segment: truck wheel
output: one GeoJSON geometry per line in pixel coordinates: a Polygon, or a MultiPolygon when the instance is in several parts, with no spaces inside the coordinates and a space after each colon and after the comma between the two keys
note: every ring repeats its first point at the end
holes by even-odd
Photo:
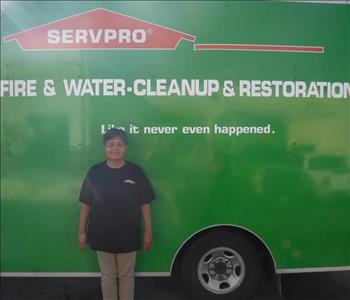
{"type": "Polygon", "coordinates": [[[212,232],[200,238],[192,243],[186,251],[182,264],[182,275],[186,289],[191,296],[195,299],[229,299],[233,300],[240,299],[248,299],[253,293],[260,282],[261,272],[261,266],[257,252],[254,246],[249,240],[238,233],[230,232],[212,232]]]}

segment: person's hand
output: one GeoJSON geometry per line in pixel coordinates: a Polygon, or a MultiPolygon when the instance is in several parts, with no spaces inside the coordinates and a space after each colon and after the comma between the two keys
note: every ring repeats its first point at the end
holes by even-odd
{"type": "Polygon", "coordinates": [[[79,233],[78,238],[79,245],[80,249],[85,249],[87,244],[87,238],[86,233],[79,233]]]}
{"type": "Polygon", "coordinates": [[[144,250],[145,252],[149,250],[152,246],[153,242],[153,238],[152,233],[151,231],[145,231],[144,234],[144,250]]]}

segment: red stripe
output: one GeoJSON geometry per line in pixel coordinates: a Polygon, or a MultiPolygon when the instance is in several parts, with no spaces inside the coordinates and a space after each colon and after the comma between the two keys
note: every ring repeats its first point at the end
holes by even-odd
{"type": "Polygon", "coordinates": [[[280,51],[303,52],[314,52],[323,53],[324,49],[323,47],[300,46],[295,46],[273,45],[251,45],[231,44],[195,44],[195,50],[231,50],[254,51],[280,51]]]}

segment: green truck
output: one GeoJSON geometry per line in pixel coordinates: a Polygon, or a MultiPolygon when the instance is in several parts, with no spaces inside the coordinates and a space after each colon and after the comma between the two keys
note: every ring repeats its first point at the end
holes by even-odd
{"type": "Polygon", "coordinates": [[[188,290],[199,299],[234,299],[251,295],[259,283],[263,273],[270,275],[290,273],[350,270],[350,7],[344,0],[332,4],[320,1],[6,1],[1,1],[1,276],[100,276],[95,253],[89,250],[82,252],[77,243],[79,216],[78,196],[83,178],[91,165],[104,159],[101,135],[111,127],[121,127],[129,134],[129,159],[141,165],[153,183],[157,198],[153,205],[154,245],[150,252],[139,253],[136,268],[138,276],[169,276],[180,273],[188,290]]]}

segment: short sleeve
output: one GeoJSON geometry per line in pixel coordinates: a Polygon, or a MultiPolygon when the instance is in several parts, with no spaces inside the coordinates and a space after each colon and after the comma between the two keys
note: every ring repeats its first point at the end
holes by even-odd
{"type": "Polygon", "coordinates": [[[139,189],[140,195],[140,203],[141,205],[146,204],[148,204],[155,200],[156,197],[152,186],[150,181],[141,168],[140,171],[140,180],[139,178],[140,185],[139,189]]]}
{"type": "Polygon", "coordinates": [[[82,184],[79,199],[79,201],[88,205],[91,205],[93,196],[92,189],[92,184],[90,176],[90,171],[89,171],[84,180],[82,184]]]}

